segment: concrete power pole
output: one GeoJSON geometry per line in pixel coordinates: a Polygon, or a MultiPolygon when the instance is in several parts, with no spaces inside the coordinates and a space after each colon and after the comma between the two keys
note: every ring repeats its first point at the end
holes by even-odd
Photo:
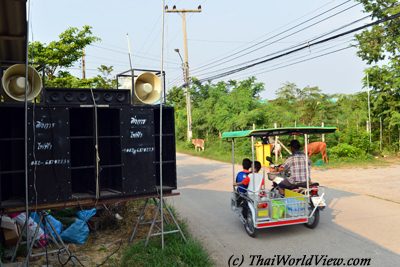
{"type": "Polygon", "coordinates": [[[201,7],[199,4],[198,9],[176,9],[175,4],[172,9],[168,9],[168,6],[165,7],[165,13],[178,13],[182,18],[183,39],[184,49],[184,60],[183,64],[184,76],[184,85],[186,89],[186,97],[187,119],[187,136],[189,142],[192,138],[192,126],[191,105],[191,101],[189,89],[189,72],[188,53],[187,36],[186,17],[186,13],[201,13],[201,7]]]}

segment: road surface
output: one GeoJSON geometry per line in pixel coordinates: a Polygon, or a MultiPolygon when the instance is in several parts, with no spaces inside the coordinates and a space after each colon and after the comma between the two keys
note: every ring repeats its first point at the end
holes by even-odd
{"type": "MultiPolygon", "coordinates": [[[[178,184],[180,195],[169,200],[177,209],[181,216],[187,220],[190,230],[205,246],[217,266],[236,266],[243,260],[242,266],[250,266],[253,259],[253,267],[258,263],[273,263],[277,266],[277,255],[296,257],[309,257],[317,255],[326,259],[335,258],[344,258],[344,264],[348,260],[371,258],[371,266],[400,266],[400,204],[393,201],[384,200],[368,194],[354,193],[331,188],[327,188],[326,193],[329,206],[321,214],[321,219],[317,228],[312,230],[300,225],[272,228],[261,230],[255,239],[247,235],[240,221],[230,209],[230,201],[232,178],[232,165],[182,154],[177,154],[178,177],[178,184]]],[[[314,171],[323,180],[329,180],[329,171],[314,171]]],[[[393,171],[400,174],[400,166],[393,171]]],[[[353,173],[350,178],[358,175],[353,173]]]]}

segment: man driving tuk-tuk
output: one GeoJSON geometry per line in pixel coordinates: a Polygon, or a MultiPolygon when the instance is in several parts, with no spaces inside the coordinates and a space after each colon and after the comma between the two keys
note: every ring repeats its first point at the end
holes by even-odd
{"type": "Polygon", "coordinates": [[[279,183],[279,188],[284,189],[292,189],[300,187],[307,187],[307,180],[310,176],[311,162],[309,158],[307,163],[307,158],[304,152],[300,149],[301,147],[299,140],[291,140],[289,146],[291,150],[292,154],[278,169],[279,173],[283,171],[286,173],[290,173],[289,177],[287,177],[279,183]]]}

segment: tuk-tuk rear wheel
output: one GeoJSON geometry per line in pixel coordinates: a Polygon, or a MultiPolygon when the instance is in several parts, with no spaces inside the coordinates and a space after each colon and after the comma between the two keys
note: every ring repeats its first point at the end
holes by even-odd
{"type": "Polygon", "coordinates": [[[250,210],[247,214],[246,223],[245,221],[244,227],[247,233],[250,237],[256,237],[256,234],[257,230],[254,225],[253,218],[251,213],[250,210]]]}
{"type": "MultiPolygon", "coordinates": [[[[307,223],[303,224],[308,228],[313,229],[318,225],[320,216],[319,213],[319,209],[316,209],[312,217],[309,218],[307,223]]],[[[312,212],[313,208],[313,206],[310,206],[310,213],[312,212]]]]}

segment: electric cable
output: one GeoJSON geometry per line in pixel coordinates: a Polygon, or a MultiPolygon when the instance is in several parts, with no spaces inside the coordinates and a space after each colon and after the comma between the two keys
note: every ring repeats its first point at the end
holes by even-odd
{"type": "Polygon", "coordinates": [[[122,238],[119,243],[119,246],[111,253],[107,256],[106,257],[101,263],[96,265],[96,267],[99,267],[104,265],[113,255],[117,253],[122,246],[123,240],[122,242],[122,238]]]}
{"type": "MultiPolygon", "coordinates": [[[[338,15],[360,4],[361,3],[359,3],[352,6],[338,12],[328,17],[318,21],[312,24],[302,28],[294,32],[284,36],[275,41],[272,41],[260,47],[254,49],[241,55],[239,55],[235,57],[225,61],[219,63],[211,67],[208,67],[212,69],[216,67],[232,61],[236,59],[240,58],[244,56],[252,53],[268,46],[282,40],[287,38],[293,36],[293,35],[303,31],[316,25],[327,20],[328,19],[338,15]]],[[[279,35],[275,35],[273,38],[279,35]]]]}
{"type": "MultiPolygon", "coordinates": [[[[332,45],[331,46],[330,43],[323,44],[315,50],[308,52],[307,51],[305,55],[298,56],[294,54],[288,56],[289,60],[283,61],[278,63],[271,66],[267,66],[263,68],[259,69],[255,71],[251,71],[245,74],[241,74],[240,77],[243,77],[251,75],[256,75],[253,73],[258,72],[269,69],[272,67],[275,67],[284,64],[290,63],[299,59],[311,56],[312,54],[316,54],[322,52],[324,52],[328,50],[339,46],[348,43],[352,40],[353,40],[353,37],[349,37],[351,38],[347,38],[339,43],[332,45]],[[328,47],[329,44],[330,46],[328,47]]],[[[233,74],[233,78],[238,75],[233,74]]]]}
{"type": "Polygon", "coordinates": [[[200,82],[208,81],[224,77],[231,74],[242,71],[249,68],[271,61],[297,52],[308,48],[317,45],[330,41],[349,34],[353,33],[372,26],[388,21],[395,19],[400,17],[400,12],[393,15],[380,19],[362,26],[357,27],[346,31],[318,41],[304,45],[300,47],[286,52],[254,63],[238,68],[225,72],[208,77],[200,79],[200,82]]]}
{"type": "MultiPolygon", "coordinates": [[[[73,259],[77,261],[80,265],[80,266],[85,267],[79,259],[79,258],[72,254],[69,254],[67,260],[64,262],[61,261],[60,254],[63,252],[61,251],[65,248],[60,248],[57,253],[57,257],[58,261],[62,267],[65,266],[71,261],[73,262],[73,259]]],[[[75,265],[74,263],[73,265],[75,265]]]]}
{"type": "Polygon", "coordinates": [[[279,50],[261,57],[243,62],[232,66],[223,68],[212,72],[204,73],[202,74],[204,75],[208,75],[208,74],[220,71],[227,70],[232,68],[239,67],[243,65],[251,63],[255,61],[275,55],[286,51],[303,45],[308,45],[310,42],[321,39],[321,38],[329,35],[333,33],[348,27],[361,21],[371,16],[369,15],[368,15],[361,18],[341,26],[340,27],[313,38],[307,40],[290,47],[279,50]]]}
{"type": "MultiPolygon", "coordinates": [[[[288,26],[297,21],[302,19],[315,12],[327,6],[333,2],[334,2],[334,0],[327,3],[325,4],[293,20],[288,23],[269,32],[251,41],[251,43],[253,43],[260,39],[261,39],[275,32],[288,26]]],[[[242,48],[245,45],[242,45],[237,48],[226,54],[224,54],[228,56],[222,58],[214,59],[217,63],[220,60],[222,60],[230,56],[231,53],[235,53],[237,51],[237,53],[239,53],[237,50],[242,48]]],[[[203,63],[198,67],[200,67],[203,65],[207,65],[212,63],[214,62],[206,62],[208,63],[203,63]]],[[[197,68],[193,68],[194,71],[197,68]]]]}
{"type": "Polygon", "coordinates": [[[292,66],[298,64],[315,59],[325,56],[335,53],[340,52],[344,50],[352,48],[350,47],[352,46],[348,46],[332,51],[328,52],[312,57],[302,60],[294,62],[281,66],[274,68],[269,69],[259,72],[253,74],[252,76],[260,75],[280,69],[292,66]]]}
{"type": "MultiPolygon", "coordinates": [[[[309,43],[310,42],[315,41],[331,34],[340,30],[348,27],[354,24],[358,23],[367,18],[371,17],[371,15],[368,15],[361,18],[346,24],[340,27],[328,32],[321,35],[317,37],[315,37],[304,43],[303,44],[309,43]]],[[[232,68],[241,66],[241,65],[256,61],[257,60],[259,60],[263,58],[267,58],[267,57],[277,53],[276,51],[275,53],[271,54],[255,59],[232,66],[221,69],[217,71],[211,72],[213,73],[224,70],[232,68]]],[[[385,10],[386,10],[399,6],[400,4],[395,4],[395,5],[385,8],[385,10]]],[[[283,50],[279,51],[281,52],[285,51],[283,50]]],[[[296,47],[297,46],[293,46],[292,48],[296,47]]],[[[291,48],[286,48],[289,49],[291,48]]]]}
{"type": "MultiPolygon", "coordinates": [[[[192,69],[193,73],[197,74],[196,76],[197,76],[199,71],[201,72],[201,69],[204,69],[204,67],[217,63],[221,60],[223,60],[240,53],[257,45],[267,41],[272,38],[288,31],[293,28],[300,26],[308,21],[334,9],[341,6],[341,5],[345,4],[350,1],[347,1],[330,9],[322,13],[311,18],[304,22],[302,22],[294,26],[267,39],[262,40],[251,46],[245,48],[221,58],[215,60],[209,63],[204,64],[199,66],[192,69]]],[[[284,25],[262,36],[264,37],[293,23],[323,8],[329,4],[334,1],[331,1],[331,2],[320,7],[284,25]]],[[[176,81],[178,77],[177,77],[173,79],[176,81]]],[[[276,43],[280,41],[278,40],[277,39],[276,43]]],[[[203,73],[202,75],[207,75],[203,73]]],[[[247,64],[245,63],[240,63],[243,64],[247,64]]],[[[237,66],[239,65],[241,64],[237,64],[237,66]]]]}
{"type": "Polygon", "coordinates": [[[299,27],[319,17],[324,15],[337,8],[351,1],[352,0],[348,0],[336,6],[313,17],[293,26],[288,29],[277,34],[267,39],[265,39],[257,43],[239,51],[217,61],[199,67],[193,70],[199,71],[200,69],[209,68],[213,68],[221,65],[254,52],[259,50],[284,39],[314,26],[325,21],[346,11],[351,9],[360,4],[360,3],[355,4],[342,10],[337,12],[310,25],[304,27],[294,32],[284,36],[277,40],[273,41],[251,50],[243,54],[237,55],[259,45],[264,43],[281,35],[299,27]],[[212,64],[216,62],[218,64],[212,64]],[[227,60],[220,62],[225,59],[227,60]]]}
{"type": "MultiPolygon", "coordinates": [[[[93,44],[91,44],[88,46],[94,47],[100,49],[106,50],[112,52],[118,53],[121,54],[126,55],[126,52],[121,50],[110,48],[93,44]]],[[[139,55],[135,54],[135,57],[141,58],[154,61],[158,61],[158,59],[154,57],[139,55]]],[[[174,64],[179,64],[179,62],[170,61],[166,60],[165,62],[171,63],[174,64]]]]}

